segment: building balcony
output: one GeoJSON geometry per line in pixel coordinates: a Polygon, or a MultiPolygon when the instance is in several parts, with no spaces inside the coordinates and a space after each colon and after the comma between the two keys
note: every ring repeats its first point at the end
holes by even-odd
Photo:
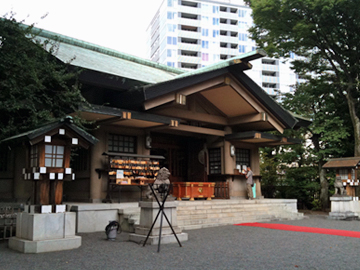
{"type": "Polygon", "coordinates": [[[177,60],[178,62],[187,63],[196,64],[200,64],[201,62],[201,57],[196,56],[192,56],[178,55],[177,60]]]}
{"type": "Polygon", "coordinates": [[[185,13],[195,14],[200,15],[201,13],[201,9],[196,7],[192,7],[179,5],[178,8],[178,12],[185,13]]]}
{"type": "Polygon", "coordinates": [[[238,49],[224,48],[220,48],[220,54],[227,55],[238,55],[239,53],[238,49]]]}
{"type": "Polygon", "coordinates": [[[220,11],[219,14],[221,18],[223,18],[237,20],[239,19],[238,12],[234,13],[228,12],[224,12],[220,11]]]}
{"type": "Polygon", "coordinates": [[[183,25],[188,25],[198,27],[202,26],[201,25],[201,20],[193,19],[182,18],[178,18],[178,24],[183,25]]]}
{"type": "Polygon", "coordinates": [[[279,77],[273,76],[266,76],[262,75],[262,82],[273,83],[279,83],[279,77]]]}
{"type": "Polygon", "coordinates": [[[219,38],[220,42],[231,43],[235,43],[237,44],[239,42],[238,37],[226,36],[219,35],[219,38]]]}
{"type": "Polygon", "coordinates": [[[220,26],[220,30],[224,30],[229,31],[238,32],[239,30],[239,26],[236,24],[237,25],[225,24],[220,23],[219,26],[220,26]]]}
{"type": "Polygon", "coordinates": [[[272,65],[262,64],[262,70],[267,71],[279,71],[279,66],[277,65],[272,65]]]}
{"type": "Polygon", "coordinates": [[[195,51],[201,51],[201,45],[197,44],[193,44],[178,42],[178,49],[182,50],[195,51]]]}
{"type": "Polygon", "coordinates": [[[197,39],[201,39],[201,34],[200,32],[196,32],[183,30],[178,30],[178,35],[179,37],[190,38],[197,39]]]}

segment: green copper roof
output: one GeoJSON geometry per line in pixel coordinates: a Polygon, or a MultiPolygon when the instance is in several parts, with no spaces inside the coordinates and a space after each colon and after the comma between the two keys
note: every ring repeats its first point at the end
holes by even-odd
{"type": "Polygon", "coordinates": [[[52,130],[62,126],[67,126],[80,136],[87,141],[92,144],[96,144],[99,140],[84,130],[80,128],[73,123],[72,118],[71,116],[67,116],[67,117],[47,124],[35,129],[4,139],[0,143],[5,142],[16,142],[26,140],[31,140],[52,130]]]}
{"type": "Polygon", "coordinates": [[[157,83],[171,79],[176,75],[184,73],[184,71],[176,68],[170,67],[137,57],[100,46],[58,34],[48,31],[34,28],[34,30],[40,40],[51,39],[59,42],[59,47],[55,54],[57,58],[66,63],[70,61],[72,65],[87,69],[131,79],[150,84],[157,83]]]}
{"type": "Polygon", "coordinates": [[[263,57],[267,55],[265,51],[263,50],[256,50],[248,53],[242,54],[213,64],[197,69],[193,71],[187,72],[176,76],[174,79],[190,76],[207,72],[227,67],[231,65],[238,64],[244,62],[246,66],[247,64],[247,69],[251,69],[252,65],[247,62],[263,57]]]}

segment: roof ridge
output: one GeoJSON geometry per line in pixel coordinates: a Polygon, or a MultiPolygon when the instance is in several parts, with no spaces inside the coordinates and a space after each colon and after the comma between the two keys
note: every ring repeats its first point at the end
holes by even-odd
{"type": "Polygon", "coordinates": [[[152,67],[169,72],[175,73],[177,74],[181,74],[185,72],[183,70],[165,65],[135,56],[117,51],[113,49],[108,48],[88,42],[77,39],[43,29],[39,28],[33,27],[32,32],[37,35],[41,37],[52,39],[60,42],[76,46],[89,50],[95,51],[107,55],[112,56],[144,65],[152,67]]]}

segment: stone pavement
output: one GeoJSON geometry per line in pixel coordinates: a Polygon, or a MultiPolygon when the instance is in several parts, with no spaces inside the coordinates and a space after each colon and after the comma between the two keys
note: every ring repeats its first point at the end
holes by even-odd
{"type": "MultiPolygon", "coordinates": [[[[48,270],[65,269],[200,269],[358,269],[360,265],[360,259],[358,255],[360,248],[360,239],[337,236],[273,230],[260,228],[226,225],[217,227],[186,231],[189,235],[189,240],[182,243],[183,247],[176,244],[161,245],[160,253],[157,252],[157,246],[147,246],[127,241],[127,233],[120,233],[115,241],[107,241],[105,233],[94,233],[82,234],[82,245],[79,249],[65,251],[35,254],[24,254],[11,250],[7,246],[7,241],[0,241],[0,270],[17,269],[44,269],[48,270]]],[[[303,220],[279,221],[274,223],[347,230],[360,231],[360,221],[348,221],[330,220],[324,215],[313,215],[303,220]]]]}

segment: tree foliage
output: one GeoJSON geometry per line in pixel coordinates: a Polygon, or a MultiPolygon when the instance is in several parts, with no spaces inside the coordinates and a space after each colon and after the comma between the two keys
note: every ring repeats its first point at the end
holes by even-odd
{"type": "Polygon", "coordinates": [[[77,80],[78,72],[69,72],[69,65],[59,61],[52,55],[56,53],[56,43],[48,41],[41,43],[35,39],[34,31],[32,26],[26,27],[11,17],[10,19],[0,18],[0,140],[15,134],[34,128],[47,122],[64,116],[68,113],[76,110],[80,104],[84,103],[85,101],[81,94],[77,80]]]}
{"type": "Polygon", "coordinates": [[[343,105],[342,99],[346,102],[349,116],[352,124],[354,141],[354,156],[360,156],[360,105],[359,98],[360,52],[359,48],[360,40],[360,15],[359,11],[360,0],[247,0],[253,11],[254,25],[250,30],[253,39],[272,56],[283,57],[289,57],[291,52],[301,57],[294,61],[294,68],[300,74],[311,74],[323,82],[328,81],[328,91],[333,93],[336,98],[343,105]]]}

